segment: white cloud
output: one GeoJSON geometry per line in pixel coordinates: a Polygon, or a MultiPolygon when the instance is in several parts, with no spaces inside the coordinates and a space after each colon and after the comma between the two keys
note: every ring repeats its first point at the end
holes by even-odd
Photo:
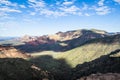
{"type": "Polygon", "coordinates": [[[44,14],[48,16],[51,15],[55,14],[54,13],[53,11],[45,9],[43,9],[40,13],[40,14],[44,14]]]}
{"type": "Polygon", "coordinates": [[[44,1],[42,0],[36,1],[38,0],[28,0],[30,5],[30,7],[32,7],[36,9],[41,7],[45,7],[46,5],[44,1]]]}
{"type": "Polygon", "coordinates": [[[41,15],[45,14],[43,15],[50,16],[51,15],[56,17],[59,16],[63,16],[67,15],[63,12],[58,11],[54,11],[46,9],[43,9],[40,13],[41,15]]]}
{"type": "Polygon", "coordinates": [[[3,12],[14,12],[21,13],[21,11],[16,9],[12,9],[7,7],[2,7],[4,8],[0,8],[0,11],[3,12]]]}
{"type": "Polygon", "coordinates": [[[75,0],[73,0],[69,1],[69,0],[60,1],[54,0],[57,2],[53,4],[48,4],[43,0],[27,0],[29,1],[28,4],[29,2],[29,7],[33,9],[29,14],[32,15],[38,15],[53,16],[65,16],[72,15],[87,16],[91,16],[91,14],[94,15],[95,15],[94,12],[94,10],[96,14],[99,15],[103,15],[107,14],[111,12],[111,8],[108,6],[107,6],[104,4],[105,0],[99,0],[96,6],[95,4],[93,8],[92,6],[85,3],[81,3],[83,4],[80,6],[79,6],[75,4],[75,0]],[[90,10],[90,14],[87,13],[89,13],[89,12],[90,10]]]}
{"type": "Polygon", "coordinates": [[[7,6],[17,6],[17,4],[15,3],[13,3],[7,0],[0,0],[0,5],[3,4],[7,6]]]}
{"type": "Polygon", "coordinates": [[[18,4],[17,3],[13,3],[8,0],[0,0],[0,16],[3,17],[8,17],[10,15],[8,14],[12,12],[13,14],[13,12],[16,13],[21,13],[22,11],[18,9],[16,8],[18,8],[18,4]]]}
{"type": "Polygon", "coordinates": [[[68,1],[70,2],[67,1],[62,3],[64,4],[62,5],[72,5],[74,3],[72,2],[68,1]]]}
{"type": "MultiPolygon", "coordinates": [[[[29,2],[29,7],[34,9],[36,11],[30,11],[30,13],[29,14],[33,16],[37,14],[38,15],[44,14],[43,13],[43,9],[45,9],[46,5],[46,3],[42,0],[27,0],[29,1],[28,4],[29,2]],[[42,13],[41,14],[41,12],[42,12],[42,13]]],[[[49,13],[48,12],[48,14],[49,14],[49,13]]],[[[46,13],[46,15],[47,15],[47,14],[46,13]]]]}
{"type": "Polygon", "coordinates": [[[83,14],[86,16],[90,16],[91,15],[87,13],[83,14]]]}
{"type": "Polygon", "coordinates": [[[55,4],[52,4],[52,7],[51,5],[47,5],[47,3],[46,3],[42,0],[37,1],[35,0],[29,0],[29,7],[34,9],[36,11],[32,12],[34,11],[30,12],[30,15],[39,15],[52,16],[56,16],[54,17],[61,16],[66,16],[70,14],[77,15],[75,14],[80,15],[81,15],[81,12],[79,12],[80,9],[72,3],[74,3],[74,1],[69,2],[71,1],[65,1],[62,3],[59,2],[59,3],[58,2],[57,0],[55,4]],[[54,7],[56,4],[57,6],[55,7],[54,7]],[[40,4],[38,4],[39,1],[40,4]],[[59,4],[58,6],[57,4],[58,4],[59,4]]]}
{"type": "Polygon", "coordinates": [[[113,0],[116,2],[120,4],[120,0],[113,0]]]}
{"type": "Polygon", "coordinates": [[[67,7],[62,7],[59,9],[67,13],[75,12],[81,9],[79,9],[79,8],[74,5],[73,6],[67,7]]]}
{"type": "Polygon", "coordinates": [[[26,8],[26,6],[24,5],[18,5],[22,8],[26,8]]]}
{"type": "Polygon", "coordinates": [[[108,6],[104,4],[105,0],[101,0],[98,2],[98,6],[94,6],[90,9],[94,10],[97,15],[105,15],[111,13],[111,8],[108,6]]]}
{"type": "Polygon", "coordinates": [[[110,13],[110,8],[107,7],[107,6],[104,6],[100,7],[96,7],[94,8],[97,14],[100,15],[104,15],[110,13]]]}
{"type": "MultiPolygon", "coordinates": [[[[35,0],[29,0],[29,2],[30,6],[28,6],[32,8],[36,11],[32,12],[30,12],[30,15],[36,15],[37,12],[39,16],[40,15],[51,16],[51,15],[54,16],[59,16],[64,15],[60,12],[47,9],[50,7],[47,6],[46,8],[46,3],[42,0],[37,1],[35,0]]],[[[53,5],[52,7],[54,7],[53,5]]],[[[51,6],[51,5],[50,4],[50,6],[51,6]]]]}
{"type": "Polygon", "coordinates": [[[103,6],[104,5],[104,1],[106,0],[100,0],[98,3],[99,6],[103,6]]]}

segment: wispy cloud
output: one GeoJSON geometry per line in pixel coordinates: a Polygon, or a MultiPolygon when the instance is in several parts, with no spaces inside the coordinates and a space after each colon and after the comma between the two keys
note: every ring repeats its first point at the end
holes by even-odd
{"type": "Polygon", "coordinates": [[[50,15],[55,16],[60,16],[65,15],[60,12],[56,11],[54,11],[49,9],[47,5],[46,7],[47,4],[42,0],[36,1],[38,0],[29,0],[28,4],[29,2],[29,7],[34,9],[35,11],[30,12],[30,15],[34,15],[32,16],[36,15],[36,13],[39,15],[52,16],[50,15]]]}
{"type": "Polygon", "coordinates": [[[111,12],[111,8],[104,4],[105,0],[101,0],[99,1],[98,2],[98,6],[93,6],[92,8],[96,13],[98,15],[105,15],[110,13],[111,12]]]}
{"type": "Polygon", "coordinates": [[[90,14],[86,13],[83,15],[88,16],[92,16],[90,14]]]}
{"type": "Polygon", "coordinates": [[[104,5],[104,1],[106,0],[100,0],[98,3],[99,6],[103,6],[104,5]]]}
{"type": "Polygon", "coordinates": [[[54,11],[46,9],[43,9],[40,13],[41,15],[52,16],[56,17],[59,16],[64,16],[67,15],[63,12],[58,11],[54,11]]]}
{"type": "Polygon", "coordinates": [[[34,9],[35,11],[34,12],[30,12],[30,15],[35,15],[35,13],[38,13],[39,15],[52,16],[56,16],[54,17],[61,16],[66,16],[69,14],[77,15],[75,14],[80,15],[81,13],[80,12],[80,8],[78,8],[78,7],[74,5],[74,0],[72,1],[68,1],[64,0],[66,1],[60,3],[59,1],[59,4],[57,0],[57,2],[51,6],[52,5],[47,5],[47,3],[46,3],[42,0],[37,1],[35,0],[29,0],[28,4],[29,2],[29,7],[34,9]],[[57,5],[55,8],[55,4],[57,5]]]}
{"type": "MultiPolygon", "coordinates": [[[[8,13],[27,13],[32,16],[37,15],[52,16],[56,16],[54,17],[61,16],[77,15],[82,16],[92,16],[88,13],[95,12],[96,14],[94,15],[105,15],[111,12],[111,10],[110,6],[106,5],[105,2],[107,0],[101,0],[97,1],[97,4],[91,5],[88,4],[84,2],[80,3],[76,0],[64,0],[60,1],[56,0],[52,0],[56,3],[48,3],[44,0],[27,0],[27,4],[14,3],[9,0],[0,0],[0,16],[6,16],[10,14],[8,13]],[[25,10],[26,8],[26,11],[23,12],[22,10],[24,9],[25,10]],[[79,3],[76,3],[77,2],[79,3]]],[[[115,2],[120,3],[120,0],[114,0],[115,2]]]]}
{"type": "Polygon", "coordinates": [[[32,7],[36,9],[43,7],[47,6],[46,5],[44,1],[42,0],[27,0],[30,2],[27,2],[31,5],[28,7],[32,7]]]}
{"type": "Polygon", "coordinates": [[[8,0],[0,0],[0,5],[5,4],[3,5],[10,6],[17,6],[17,4],[15,3],[13,3],[8,0]]]}
{"type": "Polygon", "coordinates": [[[120,4],[120,0],[113,0],[116,2],[120,4]]]}
{"type": "Polygon", "coordinates": [[[0,8],[0,11],[3,12],[14,12],[21,13],[21,11],[20,10],[14,9],[7,7],[2,7],[4,8],[0,8]]]}
{"type": "Polygon", "coordinates": [[[94,9],[96,12],[96,14],[101,15],[105,15],[111,12],[109,7],[105,6],[100,6],[102,7],[94,7],[94,9]]]}
{"type": "Polygon", "coordinates": [[[26,8],[26,6],[24,5],[19,5],[21,9],[22,8],[26,8]]]}
{"type": "Polygon", "coordinates": [[[75,2],[70,1],[67,1],[63,2],[63,5],[71,5],[75,2]]]}
{"type": "Polygon", "coordinates": [[[21,13],[22,11],[16,8],[18,5],[17,3],[13,3],[8,0],[0,0],[0,15],[1,17],[8,16],[10,12],[11,13],[21,13]]]}
{"type": "Polygon", "coordinates": [[[74,6],[66,7],[61,7],[60,10],[64,11],[66,13],[73,13],[81,9],[79,9],[79,8],[73,5],[74,6]]]}

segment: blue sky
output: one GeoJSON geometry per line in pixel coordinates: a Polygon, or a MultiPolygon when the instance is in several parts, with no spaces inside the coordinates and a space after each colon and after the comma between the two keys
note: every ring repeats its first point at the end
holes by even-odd
{"type": "Polygon", "coordinates": [[[22,36],[27,34],[28,35],[36,35],[36,36],[40,35],[53,34],[59,31],[64,31],[80,29],[90,29],[92,28],[104,30],[111,32],[120,32],[120,0],[0,0],[0,36],[22,36]]]}

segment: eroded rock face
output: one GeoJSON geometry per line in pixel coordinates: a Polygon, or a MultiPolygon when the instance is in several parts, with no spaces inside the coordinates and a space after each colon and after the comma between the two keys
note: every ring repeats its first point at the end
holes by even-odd
{"type": "Polygon", "coordinates": [[[2,47],[4,46],[0,46],[0,58],[27,58],[31,56],[26,54],[22,52],[21,52],[13,47],[7,46],[2,47]]]}
{"type": "Polygon", "coordinates": [[[50,77],[49,73],[45,71],[42,70],[33,64],[23,59],[19,58],[1,58],[0,61],[0,80],[52,80],[52,77],[50,77]]]}
{"type": "Polygon", "coordinates": [[[101,30],[93,30],[95,31],[91,30],[86,30],[82,29],[80,30],[76,30],[64,32],[59,32],[55,34],[51,35],[36,36],[30,36],[26,35],[24,36],[19,39],[21,42],[30,42],[31,45],[32,43],[32,42],[40,44],[47,43],[52,43],[56,41],[65,41],[75,39],[80,37],[84,37],[85,39],[88,38],[90,39],[99,38],[106,36],[106,32],[101,30]]]}
{"type": "Polygon", "coordinates": [[[108,73],[104,74],[98,73],[97,74],[93,74],[89,76],[80,78],[81,79],[76,79],[79,80],[120,80],[120,74],[116,73],[108,73]]]}
{"type": "Polygon", "coordinates": [[[86,30],[82,29],[83,30],[76,30],[64,32],[59,32],[53,35],[49,35],[49,38],[57,41],[65,41],[75,39],[81,37],[92,39],[93,37],[93,39],[96,38],[104,37],[106,33],[107,32],[103,31],[99,30],[100,31],[94,30],[95,31],[90,30],[86,30]]]}
{"type": "Polygon", "coordinates": [[[85,43],[90,40],[98,38],[102,38],[107,36],[105,31],[96,30],[92,31],[94,30],[85,30],[83,29],[79,30],[75,30],[64,32],[59,32],[55,34],[51,35],[35,36],[27,36],[27,35],[17,40],[26,44],[18,46],[16,47],[22,51],[30,53],[34,52],[47,51],[45,50],[49,51],[48,50],[58,51],[62,52],[60,51],[66,51],[72,49],[81,45],[85,43]]]}

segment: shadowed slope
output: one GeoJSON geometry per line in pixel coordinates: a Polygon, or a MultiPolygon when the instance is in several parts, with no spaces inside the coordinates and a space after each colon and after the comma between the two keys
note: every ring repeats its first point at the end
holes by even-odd
{"type": "Polygon", "coordinates": [[[49,55],[40,55],[42,56],[35,57],[30,60],[32,62],[44,70],[46,70],[52,73],[54,77],[55,80],[70,80],[71,72],[71,68],[69,64],[65,61],[66,60],[62,58],[60,59],[56,59],[49,55]]]}
{"type": "MultiPolygon", "coordinates": [[[[56,59],[49,55],[42,55],[34,58],[30,60],[30,61],[34,63],[45,70],[47,70],[51,72],[54,76],[55,80],[74,80],[78,79],[83,80],[89,80],[89,75],[94,74],[95,74],[91,80],[96,80],[96,75],[97,76],[99,80],[99,75],[100,77],[101,75],[100,80],[104,79],[107,80],[109,80],[105,78],[109,76],[110,77],[113,75],[113,80],[117,80],[119,79],[120,71],[119,66],[120,68],[120,56],[115,57],[114,55],[115,55],[119,54],[120,50],[120,49],[116,49],[118,50],[113,51],[107,55],[101,56],[101,57],[96,59],[92,61],[86,62],[82,64],[77,65],[75,68],[71,68],[71,67],[65,59],[56,59]],[[88,76],[88,79],[85,78],[88,76]],[[104,78],[101,79],[101,77],[102,77],[104,78]],[[94,77],[95,79],[93,79],[94,77]]],[[[110,79],[112,78],[110,78],[108,78],[110,79]]]]}
{"type": "Polygon", "coordinates": [[[18,58],[4,58],[0,59],[0,80],[41,80],[45,79],[48,80],[52,80],[52,76],[51,79],[49,79],[50,77],[47,72],[43,71],[39,68],[37,67],[33,64],[25,60],[18,58]]]}
{"type": "Polygon", "coordinates": [[[95,74],[92,74],[88,76],[80,78],[81,79],[76,79],[79,80],[120,80],[120,73],[109,73],[101,74],[103,73],[99,73],[95,74]]]}
{"type": "MultiPolygon", "coordinates": [[[[116,50],[112,52],[108,55],[102,56],[101,57],[90,62],[86,62],[82,64],[77,65],[76,68],[75,67],[72,73],[73,73],[72,79],[74,80],[82,77],[87,76],[91,74],[104,73],[102,74],[111,73],[119,73],[120,75],[120,68],[119,70],[120,66],[120,56],[118,57],[110,57],[110,55],[117,54],[119,51],[120,53],[120,50],[116,50]]],[[[82,79],[85,80],[87,79],[82,79]]],[[[115,80],[114,78],[113,80],[115,80]]]]}

